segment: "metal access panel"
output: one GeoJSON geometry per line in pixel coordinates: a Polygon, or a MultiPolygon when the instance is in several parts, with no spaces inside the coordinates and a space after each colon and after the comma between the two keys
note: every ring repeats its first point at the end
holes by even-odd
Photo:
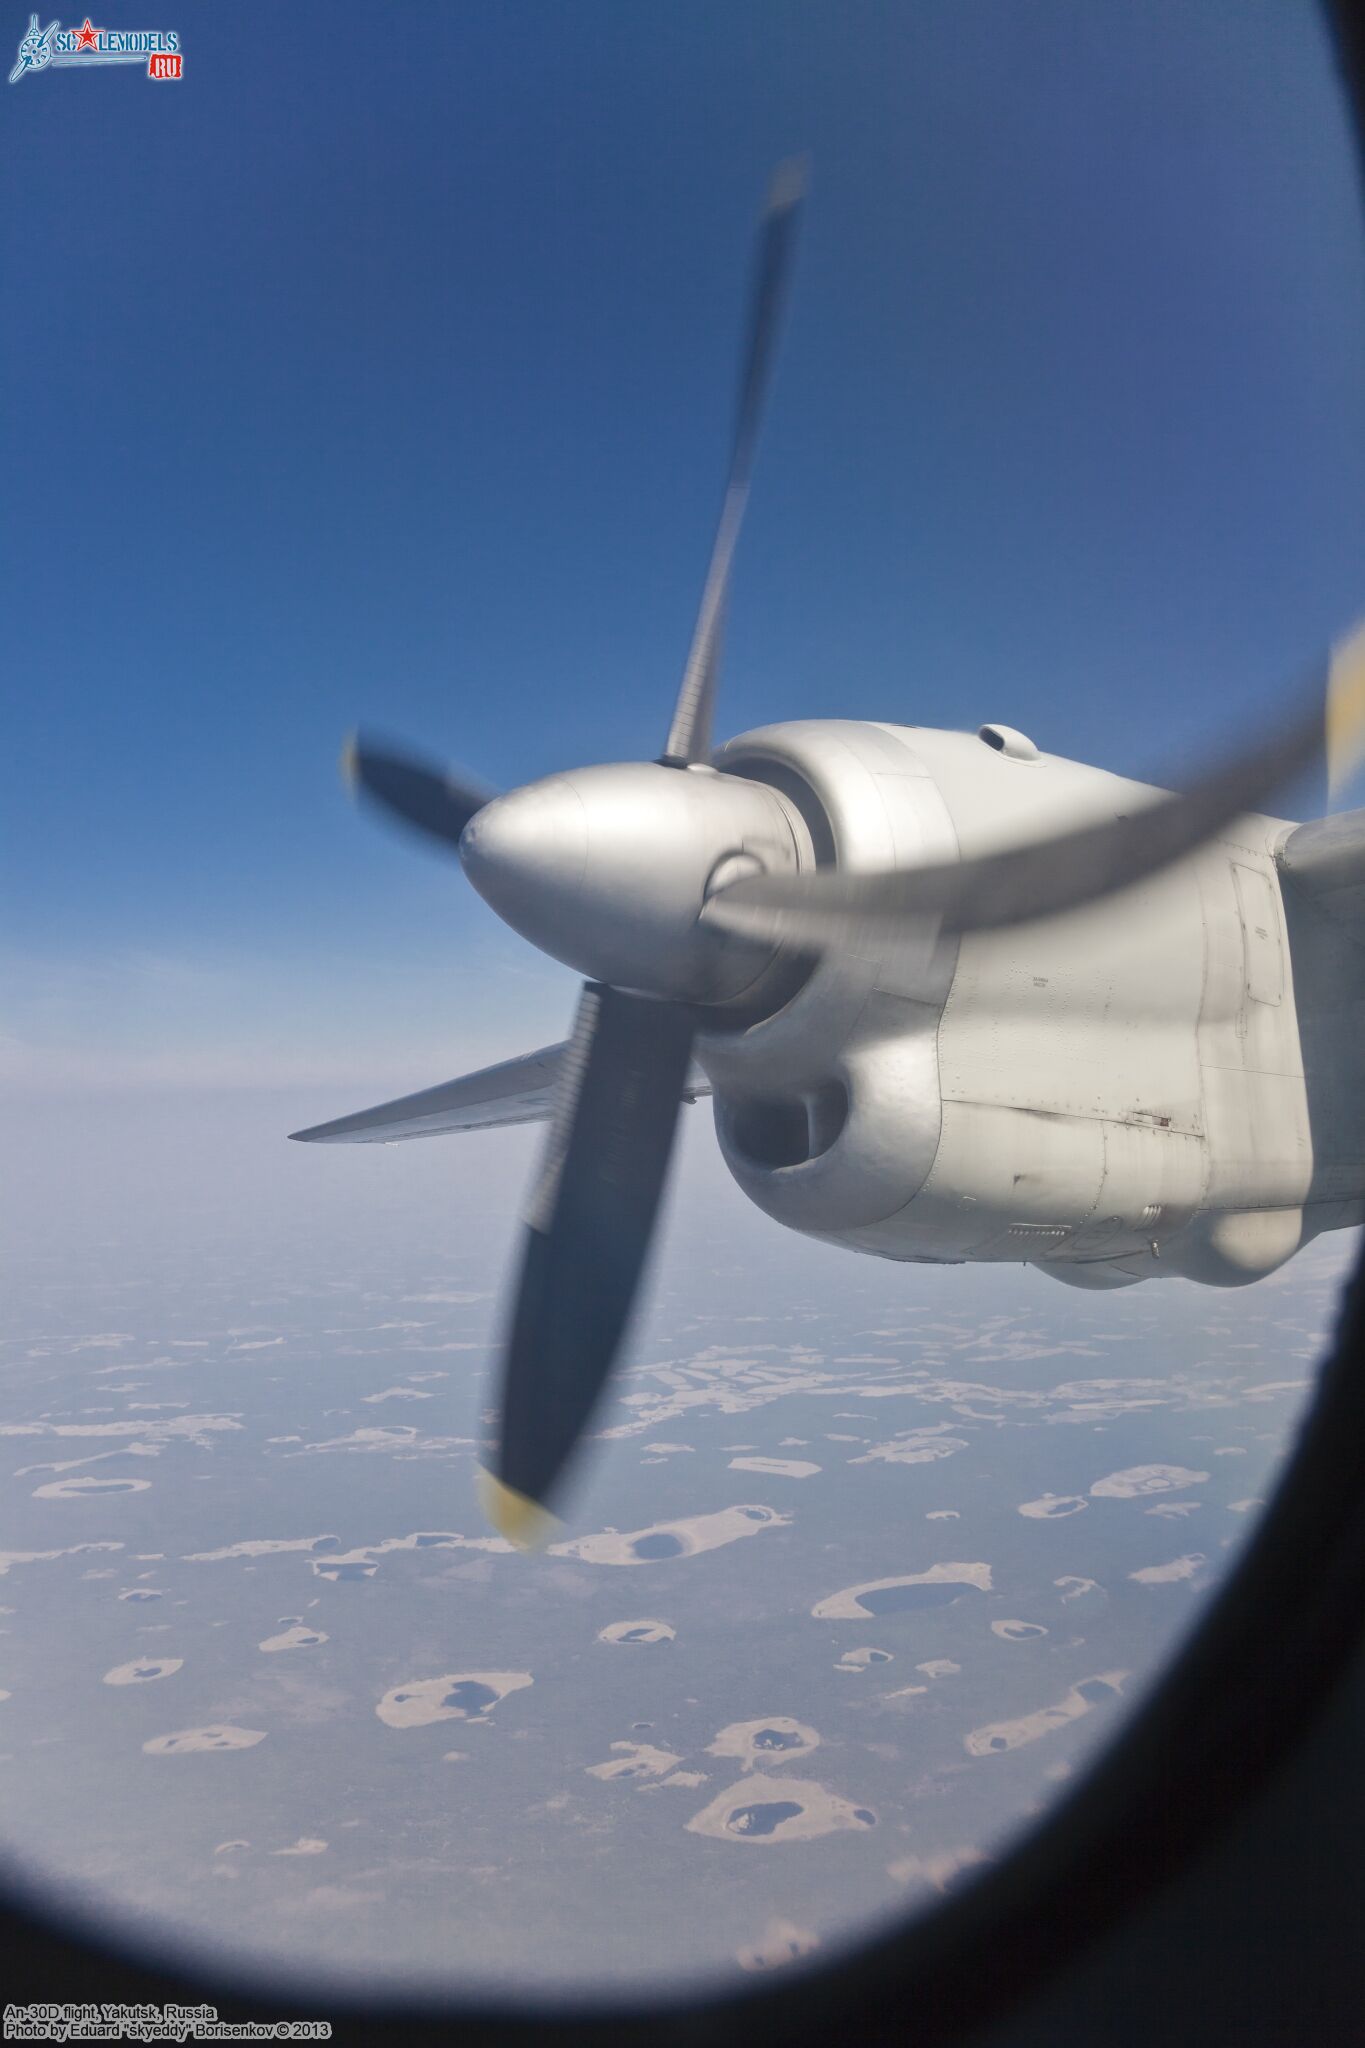
{"type": "Polygon", "coordinates": [[[1273,883],[1267,874],[1239,863],[1233,863],[1233,872],[1244,939],[1246,992],[1251,1001],[1277,1006],[1282,1000],[1284,985],[1284,969],[1280,930],[1279,908],[1273,883]]]}

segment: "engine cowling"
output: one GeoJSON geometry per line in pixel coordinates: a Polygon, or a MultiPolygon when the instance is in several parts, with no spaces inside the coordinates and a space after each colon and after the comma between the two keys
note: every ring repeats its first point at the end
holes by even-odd
{"type": "MultiPolygon", "coordinates": [[[[698,1057],[713,1083],[716,1130],[726,1165],[747,1196],[778,1221],[805,1233],[844,1240],[902,1211],[926,1180],[938,1147],[942,1118],[936,1043],[938,1020],[951,983],[956,947],[893,937],[811,959],[793,994],[776,1010],[739,1032],[707,1035],[698,1041],[698,1057]]],[[[858,870],[953,860],[957,855],[956,835],[944,799],[922,763],[891,731],[872,725],[833,721],[783,724],[740,736],[718,753],[717,767],[778,790],[805,823],[817,862],[858,870]]]]}
{"type": "MultiPolygon", "coordinates": [[[[1108,901],[1025,927],[932,944],[920,934],[855,937],[804,962],[783,962],[794,986],[756,1022],[701,1038],[697,1053],[714,1086],[717,1135],[731,1174],[754,1203],[788,1227],[897,1260],[1027,1262],[1081,1285],[1124,1285],[1138,1278],[1180,1275],[1212,1285],[1241,1285],[1278,1265],[1324,1221],[1307,1207],[1313,1156],[1272,851],[1285,828],[1276,820],[1248,817],[1230,834],[1108,901]]],[[[865,871],[953,862],[1153,800],[1150,787],[1038,751],[1006,727],[984,727],[979,735],[833,721],[775,726],[736,738],[716,757],[719,768],[774,787],[804,822],[815,861],[865,871]]]]}

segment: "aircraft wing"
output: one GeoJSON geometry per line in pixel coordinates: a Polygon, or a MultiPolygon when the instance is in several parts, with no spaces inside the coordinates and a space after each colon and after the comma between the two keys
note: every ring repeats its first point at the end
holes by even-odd
{"type": "MultiPolygon", "coordinates": [[[[424,1136],[548,1120],[553,1110],[554,1089],[564,1045],[557,1044],[477,1071],[425,1090],[289,1135],[300,1142],[390,1143],[424,1136]]],[[[711,1083],[693,1062],[685,1092],[686,1101],[711,1093],[711,1083]]]]}
{"type": "Polygon", "coordinates": [[[1325,915],[1351,926],[1356,935],[1365,935],[1365,810],[1357,810],[1301,824],[1291,831],[1277,852],[1277,861],[1283,878],[1325,915]]]}

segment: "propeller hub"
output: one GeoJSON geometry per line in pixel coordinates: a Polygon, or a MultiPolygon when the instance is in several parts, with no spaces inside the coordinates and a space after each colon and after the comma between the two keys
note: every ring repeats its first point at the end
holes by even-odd
{"type": "Polygon", "coordinates": [[[708,894],[740,874],[793,873],[802,863],[803,829],[779,793],[761,784],[703,767],[680,769],[649,762],[591,767],[532,783],[491,801],[467,824],[460,842],[460,859],[472,884],[501,918],[537,947],[596,981],[683,1001],[722,1003],[740,997],[772,958],[773,942],[714,930],[698,922],[708,894]]]}

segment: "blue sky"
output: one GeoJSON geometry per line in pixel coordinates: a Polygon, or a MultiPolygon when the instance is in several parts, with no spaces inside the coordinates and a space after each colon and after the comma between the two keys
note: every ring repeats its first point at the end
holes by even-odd
{"type": "MultiPolygon", "coordinates": [[[[720,486],[752,220],[773,162],[809,150],[815,172],[788,329],[739,568],[719,722],[722,734],[785,716],[865,716],[963,727],[1002,718],[1054,750],[1135,773],[1175,771],[1273,704],[1277,687],[1365,607],[1365,278],[1345,120],[1315,9],[1285,0],[1047,0],[840,6],[797,0],[573,0],[571,5],[117,5],[98,25],[180,29],[185,79],[153,86],[135,69],[36,75],[1,89],[4,553],[7,735],[0,759],[8,1077],[24,1087],[171,1081],[410,1086],[559,1035],[573,981],[502,930],[457,876],[349,809],[335,774],[341,736],[361,720],[511,784],[568,764],[657,753],[685,652],[720,486]]],[[[0,17],[5,69],[30,11],[5,1],[0,17]]]]}

